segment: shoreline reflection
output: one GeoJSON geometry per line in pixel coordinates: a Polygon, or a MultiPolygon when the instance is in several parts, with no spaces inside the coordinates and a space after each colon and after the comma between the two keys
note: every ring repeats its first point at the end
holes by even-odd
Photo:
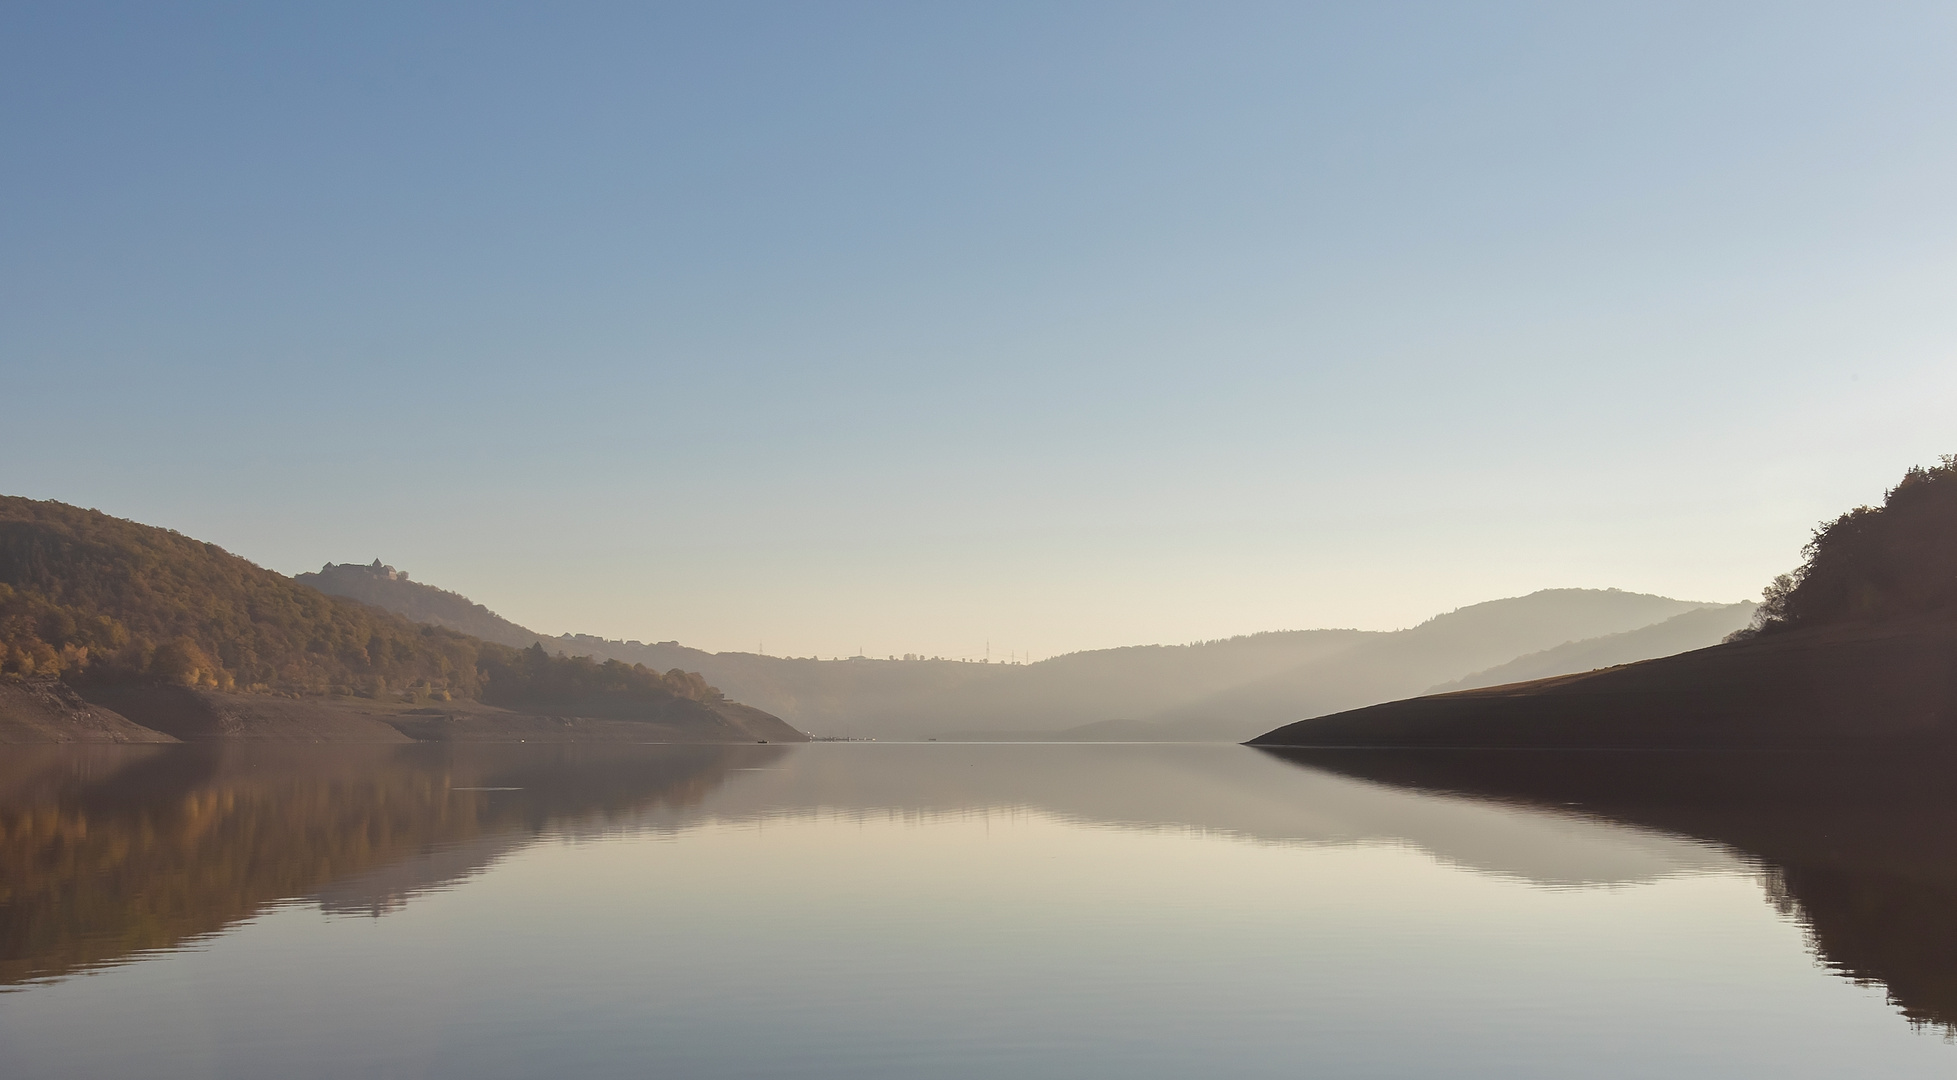
{"type": "Polygon", "coordinates": [[[1600,751],[1339,750],[1260,747],[1262,752],[1296,766],[1413,790],[1568,813],[1718,844],[1758,862],[1766,873],[1768,900],[1800,921],[1818,961],[1845,979],[1885,989],[1889,1000],[1911,1023],[1957,1033],[1957,781],[1957,755],[1600,751]]]}
{"type": "Polygon", "coordinates": [[[414,895],[466,878],[550,829],[595,824],[654,808],[696,805],[737,767],[761,765],[780,756],[781,748],[761,746],[274,745],[190,744],[148,747],[13,747],[0,762],[0,992],[189,946],[289,900],[314,900],[329,914],[380,914],[397,909],[414,895]]]}

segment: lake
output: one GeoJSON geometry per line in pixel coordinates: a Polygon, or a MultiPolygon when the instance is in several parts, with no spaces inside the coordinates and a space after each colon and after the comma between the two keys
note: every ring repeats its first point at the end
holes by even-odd
{"type": "Polygon", "coordinates": [[[0,1074],[9,1077],[1161,1077],[1947,1077],[1957,1066],[1957,799],[1944,792],[1942,765],[1699,756],[1281,755],[1230,745],[849,744],[786,746],[323,746],[7,747],[0,756],[0,1074]]]}

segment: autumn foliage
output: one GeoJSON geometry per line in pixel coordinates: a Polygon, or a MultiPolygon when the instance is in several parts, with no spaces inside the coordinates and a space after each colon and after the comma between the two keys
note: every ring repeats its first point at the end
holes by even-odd
{"type": "Polygon", "coordinates": [[[148,681],[195,687],[304,695],[349,694],[443,699],[462,697],[545,707],[570,698],[598,703],[619,715],[676,698],[709,701],[721,696],[697,675],[512,649],[448,630],[417,624],[355,601],[332,597],[203,542],[169,531],[54,502],[0,496],[0,677],[61,677],[70,681],[148,681]]]}

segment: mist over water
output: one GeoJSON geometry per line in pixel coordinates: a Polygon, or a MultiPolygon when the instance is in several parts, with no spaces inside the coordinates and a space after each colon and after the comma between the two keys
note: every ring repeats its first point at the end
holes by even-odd
{"type": "Polygon", "coordinates": [[[1344,759],[1304,763],[1232,746],[823,744],[796,747],[518,746],[15,748],[1,769],[0,1064],[8,1076],[1045,1076],[1354,1076],[1949,1075],[1957,1050],[1938,1036],[1957,1016],[1934,977],[1895,958],[1940,955],[1941,917],[1898,919],[1898,911],[1936,912],[1955,868],[1920,797],[1882,859],[1858,861],[1833,849],[1903,820],[1845,787],[1831,801],[1848,834],[1748,828],[1774,812],[1770,791],[1750,791],[1756,814],[1663,806],[1620,789],[1615,804],[1571,808],[1522,777],[1344,759]]]}

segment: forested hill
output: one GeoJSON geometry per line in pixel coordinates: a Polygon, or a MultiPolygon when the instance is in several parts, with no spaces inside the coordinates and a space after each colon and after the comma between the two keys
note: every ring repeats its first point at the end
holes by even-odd
{"type": "Polygon", "coordinates": [[[326,564],[318,573],[298,573],[293,580],[331,595],[349,598],[399,614],[415,622],[431,624],[516,648],[527,648],[540,642],[552,645],[549,638],[514,623],[460,594],[410,580],[409,575],[377,560],[370,564],[326,564]]]}
{"type": "Polygon", "coordinates": [[[723,695],[698,675],[517,649],[440,627],[420,625],[380,609],[324,593],[182,534],[51,501],[0,496],[0,678],[59,677],[74,684],[137,683],[290,695],[345,695],[442,700],[461,698],[533,708],[576,702],[582,715],[649,715],[680,701],[718,705],[723,695]]]}
{"type": "Polygon", "coordinates": [[[1818,527],[1805,550],[1805,562],[1767,588],[1752,627],[1713,647],[1586,673],[1426,696],[1312,718],[1280,727],[1253,741],[1266,745],[1399,747],[1662,748],[1699,747],[1789,749],[1845,746],[1948,750],[1957,746],[1957,490],[1957,458],[1946,457],[1936,466],[1910,469],[1877,507],[1860,507],[1818,527]]]}
{"type": "Polygon", "coordinates": [[[1860,506],[1817,528],[1804,550],[1804,565],[1770,583],[1758,617],[1758,630],[1769,634],[1841,623],[1891,620],[1911,616],[1957,614],[1957,456],[1944,456],[1937,466],[1911,468],[1886,495],[1882,507],[1860,506]]]}

